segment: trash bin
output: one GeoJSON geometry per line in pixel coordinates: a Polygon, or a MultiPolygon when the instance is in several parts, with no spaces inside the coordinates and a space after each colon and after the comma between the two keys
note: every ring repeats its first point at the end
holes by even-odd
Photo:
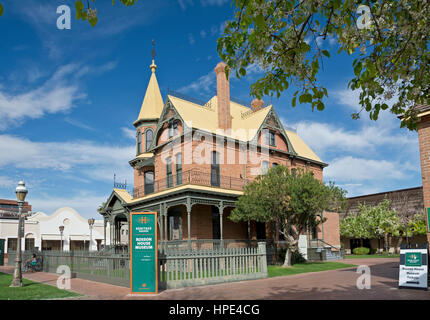
{"type": "Polygon", "coordinates": [[[3,266],[4,264],[4,247],[5,241],[4,239],[0,239],[0,266],[3,266]]]}

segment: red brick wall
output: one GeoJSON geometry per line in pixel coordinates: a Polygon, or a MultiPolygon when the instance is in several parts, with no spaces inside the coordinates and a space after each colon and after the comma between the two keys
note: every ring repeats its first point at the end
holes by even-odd
{"type": "MultiPolygon", "coordinates": [[[[326,221],[324,224],[324,241],[331,245],[336,246],[340,246],[340,242],[339,219],[339,214],[334,212],[324,212],[324,217],[328,219],[326,221]]],[[[322,239],[323,238],[322,231],[322,225],[320,224],[317,228],[318,239],[322,239]]]]}
{"type": "MultiPolygon", "coordinates": [[[[419,143],[421,166],[422,181],[423,189],[424,207],[426,208],[430,207],[430,114],[421,118],[421,120],[418,125],[418,131],[419,143]]],[[[430,233],[427,233],[428,242],[430,242],[430,233]]]]}

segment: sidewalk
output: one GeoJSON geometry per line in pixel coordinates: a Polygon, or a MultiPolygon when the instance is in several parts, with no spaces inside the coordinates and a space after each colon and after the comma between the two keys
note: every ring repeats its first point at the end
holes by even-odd
{"type": "MultiPolygon", "coordinates": [[[[71,291],[84,295],[75,299],[93,300],[144,299],[212,300],[225,299],[252,300],[275,299],[349,299],[353,300],[372,299],[430,300],[430,292],[421,290],[403,289],[398,289],[398,259],[384,258],[375,258],[371,259],[351,259],[342,262],[359,265],[368,265],[371,269],[371,290],[359,290],[356,286],[357,278],[361,275],[356,273],[356,268],[349,268],[265,279],[229,283],[207,286],[162,291],[159,295],[146,296],[138,295],[130,295],[130,289],[123,287],[76,278],[71,280],[71,291]]],[[[24,273],[24,277],[31,280],[56,286],[58,275],[49,273],[38,272],[36,273],[24,273]]],[[[1,266],[0,272],[13,273],[13,266],[1,266]]]]}

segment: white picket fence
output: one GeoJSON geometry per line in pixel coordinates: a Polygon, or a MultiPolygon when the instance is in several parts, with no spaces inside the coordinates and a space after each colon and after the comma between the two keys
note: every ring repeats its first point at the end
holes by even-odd
{"type": "Polygon", "coordinates": [[[159,272],[160,284],[168,289],[219,283],[264,278],[268,277],[267,276],[266,243],[260,242],[257,247],[251,248],[226,248],[222,247],[205,250],[170,250],[160,258],[160,268],[159,272]]]}

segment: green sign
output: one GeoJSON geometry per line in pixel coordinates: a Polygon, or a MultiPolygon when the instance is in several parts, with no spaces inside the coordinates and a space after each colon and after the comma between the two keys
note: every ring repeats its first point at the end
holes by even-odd
{"type": "Polygon", "coordinates": [[[427,222],[428,230],[430,233],[430,208],[427,208],[427,222]]]}
{"type": "Polygon", "coordinates": [[[157,241],[157,212],[131,212],[130,235],[130,243],[131,247],[130,254],[131,254],[130,261],[130,283],[131,293],[139,293],[144,294],[153,293],[158,293],[158,282],[157,241]]]}
{"type": "Polygon", "coordinates": [[[420,267],[422,262],[422,257],[421,253],[417,252],[408,252],[406,253],[405,254],[405,266],[410,267],[416,267],[414,266],[420,267]]]}

